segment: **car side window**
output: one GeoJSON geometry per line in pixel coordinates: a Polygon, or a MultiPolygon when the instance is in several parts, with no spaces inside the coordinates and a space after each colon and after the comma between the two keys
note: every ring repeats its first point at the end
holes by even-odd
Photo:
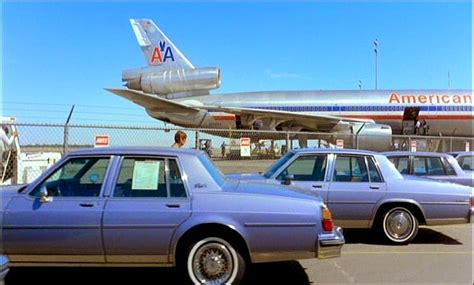
{"type": "Polygon", "coordinates": [[[473,165],[473,156],[469,155],[470,156],[464,156],[460,157],[457,159],[459,163],[459,164],[463,170],[470,170],[470,171],[474,170],[473,165]]]}
{"type": "Polygon", "coordinates": [[[69,160],[30,193],[31,196],[39,197],[41,188],[45,186],[49,196],[62,197],[95,197],[99,196],[104,178],[109,162],[109,158],[74,158],[69,160]]]}
{"type": "Polygon", "coordinates": [[[178,165],[175,159],[169,159],[168,161],[169,165],[170,187],[170,196],[173,197],[187,197],[185,188],[178,165]]]}
{"type": "Polygon", "coordinates": [[[416,175],[427,175],[426,159],[423,157],[414,157],[413,162],[413,170],[414,168],[413,174],[416,175]]]}
{"type": "Polygon", "coordinates": [[[456,176],[457,175],[454,169],[451,164],[447,158],[443,157],[442,159],[445,167],[446,173],[446,175],[452,176],[456,176]]]}
{"type": "Polygon", "coordinates": [[[431,176],[436,176],[445,175],[443,164],[440,157],[426,157],[425,160],[426,170],[426,174],[424,175],[431,176]]]}
{"type": "Polygon", "coordinates": [[[327,160],[327,155],[316,155],[314,156],[301,156],[297,158],[294,162],[278,175],[277,180],[282,180],[289,175],[293,175],[295,181],[324,181],[325,177],[326,168],[327,160]]]}
{"type": "Polygon", "coordinates": [[[409,174],[409,157],[407,156],[402,156],[400,157],[389,157],[389,160],[394,164],[398,171],[402,174],[409,174]]]}
{"type": "Polygon", "coordinates": [[[338,155],[336,158],[333,179],[334,182],[368,182],[369,180],[368,174],[366,166],[364,157],[358,156],[350,156],[338,155]]]}
{"type": "Polygon", "coordinates": [[[113,197],[168,197],[167,191],[165,168],[165,160],[156,158],[125,158],[122,163],[117,181],[115,187],[113,197]]]}
{"type": "Polygon", "coordinates": [[[373,157],[367,157],[369,172],[369,174],[370,182],[377,183],[383,182],[380,174],[378,171],[374,161],[373,157]]]}

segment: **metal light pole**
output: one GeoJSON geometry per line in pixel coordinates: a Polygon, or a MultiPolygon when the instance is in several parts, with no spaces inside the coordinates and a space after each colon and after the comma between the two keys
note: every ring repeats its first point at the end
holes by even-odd
{"type": "Polygon", "coordinates": [[[378,43],[377,38],[374,42],[375,48],[374,50],[375,54],[375,90],[377,90],[378,86],[378,57],[377,59],[378,51],[378,43]]]}

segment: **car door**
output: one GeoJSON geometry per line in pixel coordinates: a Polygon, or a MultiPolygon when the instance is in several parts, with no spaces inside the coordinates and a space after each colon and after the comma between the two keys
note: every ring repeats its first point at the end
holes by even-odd
{"type": "Polygon", "coordinates": [[[329,186],[328,197],[328,206],[332,213],[335,223],[343,227],[351,227],[360,228],[369,227],[370,223],[373,218],[374,208],[377,203],[386,193],[386,186],[377,165],[374,157],[362,155],[336,154],[334,159],[331,182],[329,186]]]}
{"type": "Polygon", "coordinates": [[[293,177],[292,185],[315,192],[323,198],[326,203],[327,199],[328,184],[325,179],[327,166],[327,154],[304,154],[296,158],[286,167],[276,175],[276,180],[281,181],[285,180],[291,174],[293,177]]]}
{"type": "Polygon", "coordinates": [[[104,204],[104,199],[101,195],[106,181],[106,174],[110,159],[109,157],[72,157],[66,161],[42,181],[27,188],[26,193],[13,199],[9,204],[4,216],[3,235],[4,247],[11,261],[32,262],[105,262],[104,257],[101,230],[101,222],[104,204]],[[45,189],[48,193],[49,201],[41,201],[41,189],[45,189]]]}
{"type": "Polygon", "coordinates": [[[123,157],[113,189],[105,207],[103,223],[103,233],[107,263],[164,263],[168,262],[171,238],[177,227],[191,215],[191,204],[178,162],[177,158],[152,157],[123,157]]]}

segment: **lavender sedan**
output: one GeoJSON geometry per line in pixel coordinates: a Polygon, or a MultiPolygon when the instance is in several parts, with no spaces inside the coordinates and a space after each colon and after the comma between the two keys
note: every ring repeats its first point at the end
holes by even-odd
{"type": "Polygon", "coordinates": [[[466,152],[452,152],[448,154],[452,155],[458,162],[458,163],[463,170],[467,173],[471,175],[473,175],[474,167],[474,152],[468,151],[464,151],[466,152]]]}
{"type": "Polygon", "coordinates": [[[391,162],[397,167],[401,174],[406,175],[410,175],[451,182],[469,186],[474,186],[474,182],[472,172],[463,171],[458,161],[448,154],[432,152],[414,152],[402,151],[400,152],[384,152],[383,154],[388,157],[391,162]]]}
{"type": "Polygon", "coordinates": [[[73,152],[67,155],[30,185],[4,187],[0,189],[2,198],[0,222],[3,238],[0,249],[10,260],[10,266],[152,266],[175,265],[182,269],[194,284],[237,284],[244,274],[246,263],[309,258],[327,258],[339,256],[344,242],[340,228],[334,227],[331,218],[331,214],[320,198],[306,194],[296,188],[226,180],[202,151],[161,148],[107,148],[73,152]]]}
{"type": "Polygon", "coordinates": [[[443,183],[421,178],[405,179],[385,156],[373,152],[343,149],[298,149],[290,152],[277,161],[263,174],[238,174],[228,176],[235,179],[263,181],[270,184],[281,183],[294,185],[321,195],[333,214],[335,223],[345,228],[372,228],[378,231],[389,241],[396,244],[405,244],[411,241],[417,234],[419,225],[437,225],[470,222],[473,200],[470,187],[449,183],[443,183]]]}

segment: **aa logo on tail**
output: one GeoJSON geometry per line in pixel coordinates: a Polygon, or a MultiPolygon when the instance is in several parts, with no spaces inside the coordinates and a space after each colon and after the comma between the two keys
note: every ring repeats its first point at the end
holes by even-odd
{"type": "Polygon", "coordinates": [[[172,47],[166,46],[166,41],[160,41],[159,43],[159,47],[154,47],[154,49],[150,59],[150,63],[153,64],[157,63],[162,64],[168,60],[175,61],[174,58],[171,48],[172,47]]]}

